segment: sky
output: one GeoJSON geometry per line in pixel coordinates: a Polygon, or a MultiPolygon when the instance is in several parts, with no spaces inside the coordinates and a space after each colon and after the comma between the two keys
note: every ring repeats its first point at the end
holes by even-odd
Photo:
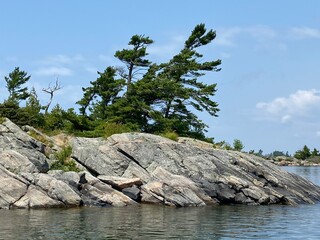
{"type": "Polygon", "coordinates": [[[49,102],[49,95],[41,90],[52,85],[58,79],[62,87],[55,95],[53,105],[58,103],[64,108],[80,108],[74,103],[83,97],[82,87],[86,87],[97,78],[97,71],[103,71],[108,66],[121,66],[121,62],[114,58],[115,51],[126,48],[131,36],[135,34],[144,34],[155,41],[148,49],[149,59],[158,63],[167,61],[181,50],[186,39],[197,24],[204,23],[208,29],[216,30],[217,36],[210,45],[200,50],[206,61],[222,59],[221,71],[207,74],[199,80],[209,84],[217,83],[217,91],[213,99],[220,105],[219,117],[212,117],[205,113],[196,113],[209,126],[207,136],[214,137],[216,142],[224,140],[232,145],[234,139],[240,139],[245,146],[245,151],[262,149],[266,154],[276,150],[293,153],[306,145],[310,148],[320,149],[320,0],[270,0],[266,1],[246,0],[203,0],[199,1],[183,0],[166,0],[156,1],[136,0],[96,0],[92,1],[78,0],[57,0],[53,1],[33,0],[0,1],[0,103],[8,96],[4,79],[16,66],[32,75],[27,87],[35,88],[42,104],[49,102]]]}

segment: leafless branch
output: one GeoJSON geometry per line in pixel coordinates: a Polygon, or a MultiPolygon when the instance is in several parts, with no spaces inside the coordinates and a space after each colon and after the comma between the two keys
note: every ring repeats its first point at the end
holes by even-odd
{"type": "Polygon", "coordinates": [[[45,108],[45,113],[46,115],[51,104],[53,99],[54,93],[55,92],[61,89],[62,87],[59,82],[59,81],[58,77],[55,82],[55,85],[53,86],[52,87],[50,82],[48,88],[44,88],[41,90],[49,94],[50,94],[50,99],[46,107],[45,108]]]}

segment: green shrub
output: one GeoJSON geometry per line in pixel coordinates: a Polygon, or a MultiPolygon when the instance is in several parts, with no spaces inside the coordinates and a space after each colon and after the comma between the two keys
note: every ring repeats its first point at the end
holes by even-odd
{"type": "Polygon", "coordinates": [[[104,132],[102,131],[91,130],[93,131],[88,131],[74,132],[74,135],[78,137],[94,138],[103,137],[104,137],[104,132]]]}
{"type": "Polygon", "coordinates": [[[72,150],[71,146],[67,146],[60,151],[58,152],[54,155],[57,160],[52,164],[50,169],[53,170],[62,170],[66,172],[67,171],[72,171],[79,172],[80,170],[76,165],[75,161],[70,158],[72,151],[72,150]]]}
{"type": "Polygon", "coordinates": [[[0,124],[4,123],[5,119],[4,117],[0,117],[0,124]]]}
{"type": "Polygon", "coordinates": [[[240,142],[242,141],[238,139],[234,139],[233,145],[233,149],[236,151],[242,152],[241,151],[243,150],[244,146],[242,142],[240,142]]]}
{"type": "Polygon", "coordinates": [[[160,134],[160,136],[170,139],[174,141],[178,141],[179,136],[176,132],[170,131],[169,132],[165,132],[160,134]]]}

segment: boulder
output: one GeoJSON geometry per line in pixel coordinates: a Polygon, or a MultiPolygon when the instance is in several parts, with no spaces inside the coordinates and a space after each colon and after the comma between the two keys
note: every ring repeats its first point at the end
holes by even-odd
{"type": "Polygon", "coordinates": [[[81,186],[81,196],[84,205],[89,206],[119,206],[136,205],[137,203],[123,193],[118,191],[114,189],[109,185],[101,181],[88,173],[85,173],[83,181],[84,182],[81,186]]]}
{"type": "Polygon", "coordinates": [[[137,202],[140,202],[141,200],[141,193],[139,188],[135,185],[127,188],[122,189],[122,193],[129,197],[130,198],[137,202]]]}
{"type": "Polygon", "coordinates": [[[75,138],[71,140],[71,145],[73,149],[72,158],[88,169],[91,172],[97,175],[120,176],[124,173],[129,164],[130,160],[125,156],[117,151],[118,150],[109,145],[105,144],[105,140],[98,138],[94,139],[88,138],[75,138]]]}
{"type": "Polygon", "coordinates": [[[121,190],[125,188],[129,188],[133,186],[133,185],[140,186],[142,185],[142,180],[141,182],[140,178],[128,178],[112,176],[99,175],[97,178],[103,182],[108,184],[112,186],[114,188],[118,190],[121,190]]]}
{"type": "Polygon", "coordinates": [[[85,174],[86,173],[80,173],[69,171],[70,172],[65,172],[61,170],[51,170],[47,173],[51,176],[58,180],[60,180],[64,182],[74,190],[72,191],[78,192],[79,189],[81,184],[80,183],[81,176],[85,174]]]}
{"type": "Polygon", "coordinates": [[[155,203],[162,204],[170,206],[182,207],[193,206],[206,206],[205,202],[200,199],[193,191],[188,188],[182,187],[176,187],[170,186],[162,182],[155,181],[144,185],[141,187],[141,191],[142,197],[141,201],[147,203],[155,203]]]}
{"type": "Polygon", "coordinates": [[[12,149],[8,149],[1,152],[0,153],[0,160],[1,158],[0,165],[1,165],[8,170],[14,173],[26,172],[30,173],[34,173],[39,172],[38,168],[25,156],[18,152],[12,149]]]}
{"type": "MultiPolygon", "coordinates": [[[[46,158],[45,154],[45,145],[42,143],[31,137],[8,119],[4,119],[6,120],[0,125],[0,153],[7,150],[12,150],[17,153],[18,153],[28,159],[36,168],[38,172],[47,172],[49,169],[49,165],[46,158]]],[[[18,156],[13,156],[14,159],[18,156]]],[[[22,161],[26,164],[25,160],[22,161]]]]}

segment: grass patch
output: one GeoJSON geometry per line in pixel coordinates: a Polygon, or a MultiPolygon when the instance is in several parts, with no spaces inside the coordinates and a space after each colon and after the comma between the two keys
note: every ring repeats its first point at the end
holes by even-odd
{"type": "Polygon", "coordinates": [[[57,160],[52,164],[50,170],[62,170],[66,172],[69,171],[79,172],[81,170],[76,166],[76,162],[70,158],[72,151],[72,147],[70,146],[66,146],[68,147],[65,147],[54,155],[57,160]]]}
{"type": "Polygon", "coordinates": [[[123,133],[132,132],[133,130],[133,128],[127,125],[115,123],[113,122],[108,122],[103,125],[102,126],[104,134],[104,137],[107,138],[112,135],[115,134],[119,134],[123,133]]]}
{"type": "Polygon", "coordinates": [[[44,136],[40,134],[35,131],[32,130],[28,132],[29,136],[30,136],[35,139],[41,142],[47,146],[52,147],[53,147],[53,143],[44,136]]]}
{"type": "Polygon", "coordinates": [[[5,118],[4,117],[0,117],[0,124],[4,123],[5,122],[5,118]]]}
{"type": "Polygon", "coordinates": [[[165,132],[160,134],[160,136],[170,139],[174,141],[178,141],[179,136],[176,132],[170,131],[169,132],[165,132]]]}
{"type": "Polygon", "coordinates": [[[125,124],[120,124],[113,122],[103,122],[96,126],[94,130],[90,130],[78,132],[73,132],[74,135],[78,137],[96,138],[99,137],[107,138],[114,134],[118,134],[136,131],[137,127],[125,124]]]}

